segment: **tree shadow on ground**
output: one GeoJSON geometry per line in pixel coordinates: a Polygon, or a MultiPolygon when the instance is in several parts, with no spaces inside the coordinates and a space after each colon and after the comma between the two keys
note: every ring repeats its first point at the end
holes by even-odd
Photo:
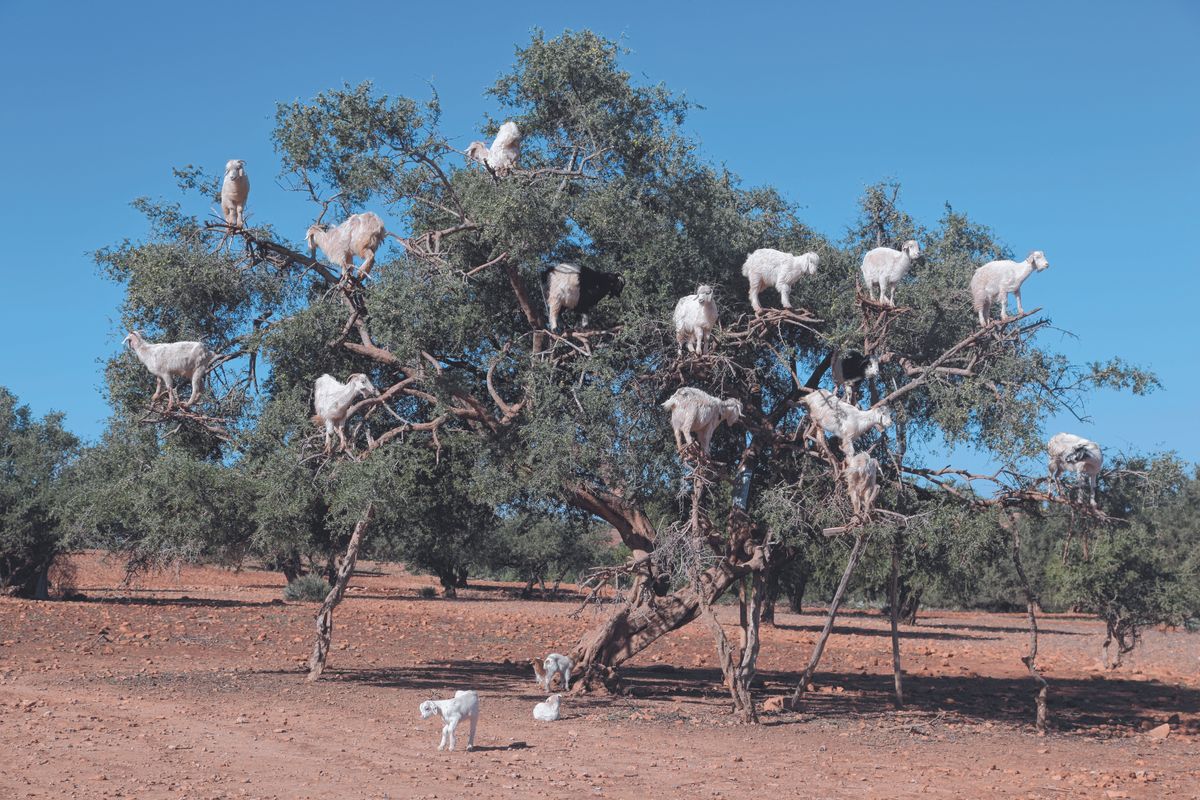
{"type": "MultiPolygon", "coordinates": [[[[1174,715],[1182,717],[1177,728],[1200,735],[1200,689],[1159,683],[1098,676],[1094,678],[1050,679],[1051,729],[1059,731],[1086,731],[1106,736],[1108,727],[1137,730],[1160,723],[1174,715]]],[[[993,722],[1020,727],[1033,726],[1035,684],[1028,678],[905,675],[906,711],[935,714],[941,712],[980,722],[993,722]]],[[[415,667],[325,672],[331,681],[400,689],[421,689],[436,694],[465,687],[492,694],[539,700],[546,694],[534,684],[528,665],[475,661],[449,661],[415,667]]],[[[718,668],[680,668],[664,665],[627,666],[620,670],[626,694],[616,698],[605,695],[570,695],[570,703],[575,711],[613,712],[639,700],[673,701],[708,705],[726,698],[718,668]]],[[[804,694],[799,710],[805,717],[836,719],[893,714],[891,674],[870,674],[818,672],[813,680],[818,690],[804,694]],[[842,691],[827,691],[840,686],[842,691]]],[[[791,690],[799,676],[793,673],[761,672],[754,691],[759,699],[791,690]]],[[[788,715],[763,718],[770,724],[786,724],[798,718],[788,715]]]]}
{"type": "MultiPolygon", "coordinates": [[[[963,624],[948,622],[929,622],[923,621],[918,623],[918,627],[954,630],[964,630],[991,633],[1003,633],[1028,634],[1029,628],[1003,625],[963,624]]],[[[1075,631],[1041,627],[1045,618],[1039,616],[1039,624],[1038,629],[1039,635],[1043,634],[1069,636],[1085,636],[1094,635],[1094,632],[1084,631],[1075,631]]]]}
{"type": "MultiPolygon", "coordinates": [[[[944,633],[923,630],[906,626],[899,631],[899,638],[906,639],[924,639],[949,641],[956,640],[976,641],[997,640],[1000,636],[984,636],[965,634],[944,633]]],[[[835,624],[831,633],[850,636],[857,635],[872,637],[890,637],[890,630],[886,629],[835,624]]],[[[774,627],[782,630],[818,633],[823,630],[823,624],[789,624],[777,622],[774,627]]]]}
{"type": "Polygon", "coordinates": [[[85,596],[72,598],[70,602],[98,604],[142,606],[160,606],[207,607],[216,608],[288,606],[281,598],[265,601],[238,600],[211,598],[193,598],[185,595],[177,598],[153,597],[144,597],[125,595],[107,597],[85,596]]]}

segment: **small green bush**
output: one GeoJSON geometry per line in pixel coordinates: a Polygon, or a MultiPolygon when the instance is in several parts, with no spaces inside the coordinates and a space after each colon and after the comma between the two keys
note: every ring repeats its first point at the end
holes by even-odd
{"type": "Polygon", "coordinates": [[[285,600],[316,602],[323,601],[332,587],[323,577],[315,574],[307,574],[299,577],[290,582],[284,589],[283,596],[285,600]]]}
{"type": "Polygon", "coordinates": [[[431,586],[422,586],[418,592],[418,596],[423,599],[433,599],[437,597],[437,590],[431,586]]]}

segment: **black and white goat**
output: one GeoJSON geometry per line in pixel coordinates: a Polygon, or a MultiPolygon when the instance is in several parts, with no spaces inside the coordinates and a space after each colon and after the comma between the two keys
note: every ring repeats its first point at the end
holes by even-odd
{"type": "Polygon", "coordinates": [[[564,310],[574,310],[581,315],[581,327],[587,328],[588,322],[588,312],[606,297],[620,295],[624,287],[624,280],[620,275],[568,264],[559,264],[543,270],[542,277],[548,303],[550,331],[558,331],[558,317],[564,310]]]}
{"type": "Polygon", "coordinates": [[[836,350],[832,356],[831,367],[833,381],[837,390],[843,394],[846,401],[853,403],[854,386],[863,379],[879,376],[879,358],[867,356],[857,351],[848,351],[844,353],[836,350]]]}

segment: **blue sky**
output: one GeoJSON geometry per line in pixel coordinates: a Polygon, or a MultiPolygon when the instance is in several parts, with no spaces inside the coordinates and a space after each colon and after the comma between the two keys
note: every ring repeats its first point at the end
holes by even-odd
{"type": "Polygon", "coordinates": [[[902,180],[904,208],[925,223],[935,222],[945,201],[994,228],[1016,253],[1042,248],[1053,266],[1026,285],[1028,306],[1045,305],[1064,334],[1060,347],[1078,361],[1119,355],[1158,372],[1165,389],[1145,399],[1100,392],[1088,406],[1095,424],[1054,423],[1117,449],[1175,449],[1188,460],[1200,460],[1196,322],[1200,309],[1200,179],[1200,4],[1185,2],[1106,2],[606,3],[594,10],[559,2],[526,4],[503,19],[483,3],[352,5],[367,21],[359,34],[331,3],[239,3],[233,23],[223,5],[148,3],[67,4],[0,1],[0,28],[9,33],[0,54],[0,145],[9,156],[0,204],[4,240],[0,380],[38,413],[65,410],[69,428],[91,439],[106,418],[100,361],[119,347],[118,289],[97,277],[89,252],[145,229],[127,203],[137,196],[176,197],[171,167],[195,162],[217,173],[228,157],[245,158],[253,183],[251,211],[299,239],[312,211],[273,182],[279,165],[268,138],[276,102],[308,97],[327,88],[371,78],[383,92],[425,98],[431,82],[441,95],[447,131],[465,146],[490,105],[482,90],[507,66],[532,29],[591,28],[631,48],[624,66],[647,81],[662,82],[704,106],[687,123],[711,159],[724,162],[750,184],[773,183],[804,208],[805,221],[836,238],[842,236],[865,184],[887,177],[902,180]]]}

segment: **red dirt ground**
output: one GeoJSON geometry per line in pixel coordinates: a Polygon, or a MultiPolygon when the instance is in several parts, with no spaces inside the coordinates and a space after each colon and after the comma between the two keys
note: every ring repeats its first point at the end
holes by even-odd
{"type": "MultiPolygon", "coordinates": [[[[419,599],[417,590],[434,582],[391,565],[365,564],[336,615],[334,647],[325,679],[309,685],[300,669],[309,649],[314,603],[282,603],[279,574],[206,568],[151,575],[125,587],[118,565],[88,555],[76,558],[76,586],[88,599],[75,602],[0,602],[0,798],[608,797],[612,798],[717,797],[946,797],[1131,798],[1200,797],[1200,635],[1152,631],[1120,672],[1104,672],[1098,663],[1103,628],[1085,617],[1049,616],[1043,620],[1041,663],[1052,686],[1053,732],[1041,738],[1032,731],[1032,685],[1018,658],[1026,642],[1023,615],[930,613],[902,634],[910,707],[901,713],[891,710],[890,644],[885,621],[874,613],[850,612],[841,618],[802,713],[766,714],[760,727],[731,723],[709,637],[699,624],[680,630],[635,658],[626,671],[629,695],[566,697],[560,723],[534,723],[530,709],[541,698],[525,658],[568,648],[598,616],[570,617],[578,602],[516,602],[507,584],[477,583],[457,600],[419,599]],[[475,752],[437,753],[440,724],[418,719],[418,703],[468,686],[480,691],[482,714],[475,752]],[[1153,739],[1146,730],[1169,722],[1169,737],[1153,739]]],[[[787,692],[820,627],[820,616],[780,613],[777,627],[765,631],[760,697],[787,692]]]]}

